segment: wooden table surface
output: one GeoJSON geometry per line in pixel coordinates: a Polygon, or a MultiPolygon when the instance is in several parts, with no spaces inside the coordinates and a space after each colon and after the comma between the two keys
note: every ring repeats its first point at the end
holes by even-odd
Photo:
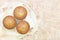
{"type": "MultiPolygon", "coordinates": [[[[35,13],[36,14],[36,18],[38,23],[38,27],[37,25],[38,29],[33,35],[29,35],[23,38],[17,39],[20,40],[60,40],[60,0],[12,0],[14,1],[10,0],[0,0],[0,6],[1,6],[6,2],[11,2],[18,1],[27,3],[35,13]]],[[[0,36],[1,39],[2,37],[2,40],[3,40],[8,37],[4,37],[0,36]]],[[[10,35],[9,37],[11,37],[10,35]]],[[[2,33],[2,35],[3,35],[3,34],[2,33]]],[[[13,37],[14,37],[14,36],[13,35],[13,37]]]]}

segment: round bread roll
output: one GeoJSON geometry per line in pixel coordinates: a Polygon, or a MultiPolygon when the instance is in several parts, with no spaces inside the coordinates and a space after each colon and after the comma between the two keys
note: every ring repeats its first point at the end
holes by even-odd
{"type": "Polygon", "coordinates": [[[25,17],[26,19],[27,14],[27,10],[22,6],[19,6],[15,8],[14,11],[14,16],[16,19],[23,20],[25,17]]]}
{"type": "Polygon", "coordinates": [[[15,18],[12,16],[6,16],[3,20],[3,24],[5,28],[10,29],[14,28],[16,25],[17,24],[15,18]]]}
{"type": "Polygon", "coordinates": [[[28,22],[24,21],[20,21],[16,27],[17,32],[21,34],[25,34],[30,30],[30,26],[28,22]]]}

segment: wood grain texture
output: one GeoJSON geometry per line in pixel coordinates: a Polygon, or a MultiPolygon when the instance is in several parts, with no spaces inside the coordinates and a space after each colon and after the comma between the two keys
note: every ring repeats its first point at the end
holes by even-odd
{"type": "MultiPolygon", "coordinates": [[[[7,1],[8,2],[20,1],[20,2],[24,2],[27,3],[35,13],[36,14],[37,22],[38,22],[38,29],[36,33],[34,33],[33,35],[30,34],[31,35],[25,36],[24,38],[21,38],[17,40],[60,40],[60,0],[13,0],[13,1],[12,0],[7,1]]],[[[0,3],[1,6],[3,5],[4,2],[2,1],[2,3],[0,3]]],[[[1,1],[0,1],[1,2],[1,1]]],[[[6,1],[5,2],[6,2],[6,1]]],[[[4,38],[4,37],[3,38],[4,38]]]]}

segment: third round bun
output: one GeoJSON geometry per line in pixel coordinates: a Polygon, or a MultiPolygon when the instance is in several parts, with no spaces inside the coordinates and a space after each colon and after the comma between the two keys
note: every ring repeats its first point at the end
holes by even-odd
{"type": "Polygon", "coordinates": [[[28,22],[26,21],[20,21],[16,27],[17,32],[21,34],[25,34],[30,30],[30,26],[28,22]]]}

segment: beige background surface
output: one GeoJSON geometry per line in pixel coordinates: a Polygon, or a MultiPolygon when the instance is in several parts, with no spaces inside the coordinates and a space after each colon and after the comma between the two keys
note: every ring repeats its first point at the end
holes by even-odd
{"type": "MultiPolygon", "coordinates": [[[[23,38],[17,40],[60,40],[60,0],[13,0],[13,2],[16,1],[24,2],[28,4],[34,12],[35,12],[38,24],[38,28],[40,28],[36,31],[37,32],[32,35],[29,35],[23,38]]],[[[5,2],[12,2],[12,0],[0,0],[0,5],[1,7],[4,3],[5,2]]],[[[10,35],[9,37],[11,37],[10,35]]],[[[1,36],[0,38],[2,38],[1,36]]],[[[3,38],[4,38],[4,37],[3,36],[3,38]]]]}

